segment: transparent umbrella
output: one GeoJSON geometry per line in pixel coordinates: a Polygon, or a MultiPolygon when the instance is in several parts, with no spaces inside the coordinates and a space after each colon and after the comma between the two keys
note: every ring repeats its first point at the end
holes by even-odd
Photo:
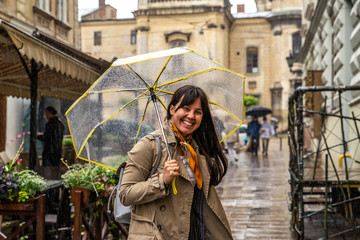
{"type": "Polygon", "coordinates": [[[202,88],[208,96],[211,109],[219,114],[218,120],[234,123],[233,133],[243,123],[244,113],[243,98],[244,94],[244,77],[211,60],[206,58],[187,48],[173,48],[173,49],[145,54],[118,60],[67,110],[66,115],[76,153],[78,158],[98,164],[116,170],[120,164],[126,159],[127,153],[136,143],[140,138],[162,126],[161,122],[166,116],[166,108],[173,94],[179,87],[190,84],[202,88]]]}

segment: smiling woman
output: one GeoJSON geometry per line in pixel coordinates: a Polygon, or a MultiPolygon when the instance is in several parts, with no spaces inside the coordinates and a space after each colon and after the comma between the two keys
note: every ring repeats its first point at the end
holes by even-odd
{"type": "Polygon", "coordinates": [[[168,105],[167,115],[164,125],[164,137],[159,130],[155,131],[162,139],[161,147],[165,148],[164,138],[168,139],[168,145],[170,156],[162,155],[159,166],[155,172],[150,178],[146,178],[156,157],[155,150],[154,138],[149,135],[142,138],[128,154],[128,161],[124,171],[120,192],[120,200],[124,206],[133,205],[128,239],[145,239],[144,236],[159,239],[173,239],[175,235],[180,239],[232,239],[230,227],[221,203],[214,187],[219,184],[227,170],[227,162],[217,136],[210,110],[208,97],[202,89],[193,85],[184,85],[175,91],[168,105]]]}

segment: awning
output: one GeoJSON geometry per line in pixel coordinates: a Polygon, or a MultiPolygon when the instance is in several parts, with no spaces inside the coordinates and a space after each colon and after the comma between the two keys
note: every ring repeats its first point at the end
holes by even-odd
{"type": "Polygon", "coordinates": [[[6,22],[0,19],[0,95],[30,98],[30,79],[21,61],[24,60],[29,69],[31,68],[31,59],[34,59],[37,64],[43,66],[38,74],[37,93],[37,97],[45,96],[70,100],[75,100],[83,94],[91,85],[110,65],[110,63],[90,57],[79,51],[50,38],[43,36],[41,41],[39,35],[36,37],[26,33],[6,22]],[[22,57],[20,59],[18,51],[22,57]]]}

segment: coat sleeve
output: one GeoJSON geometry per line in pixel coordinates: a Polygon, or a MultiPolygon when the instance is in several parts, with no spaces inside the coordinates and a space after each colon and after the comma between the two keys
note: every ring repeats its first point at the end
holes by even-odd
{"type": "Polygon", "coordinates": [[[125,168],[120,190],[120,201],[125,206],[141,204],[153,201],[168,195],[169,191],[165,186],[163,179],[162,168],[163,163],[160,164],[156,172],[148,178],[148,176],[157,157],[157,154],[155,150],[157,144],[155,138],[147,136],[141,139],[136,145],[128,154],[128,161],[125,168]]]}

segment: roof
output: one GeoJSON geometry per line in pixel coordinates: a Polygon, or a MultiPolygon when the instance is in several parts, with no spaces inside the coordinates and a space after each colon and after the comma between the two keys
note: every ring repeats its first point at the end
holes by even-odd
{"type": "Polygon", "coordinates": [[[75,100],[83,94],[91,85],[111,64],[103,60],[99,60],[85,54],[52,38],[37,34],[30,35],[6,22],[0,19],[0,95],[29,98],[31,95],[31,87],[29,75],[31,72],[31,61],[35,61],[40,71],[38,72],[37,91],[39,97],[44,96],[70,100],[75,100]],[[28,73],[25,69],[24,65],[27,65],[28,73]]]}
{"type": "Polygon", "coordinates": [[[235,19],[244,18],[268,18],[280,16],[299,15],[301,16],[301,10],[294,9],[292,10],[278,11],[274,11],[272,12],[268,11],[249,13],[237,13],[233,14],[233,16],[235,19]]]}

